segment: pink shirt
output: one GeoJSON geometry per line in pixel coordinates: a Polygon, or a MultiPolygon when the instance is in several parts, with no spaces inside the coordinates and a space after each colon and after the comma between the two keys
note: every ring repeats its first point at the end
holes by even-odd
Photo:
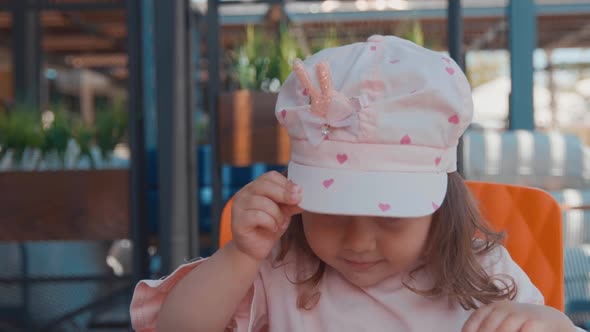
{"type": "MultiPolygon", "coordinates": [[[[321,298],[312,310],[296,309],[297,288],[285,277],[285,273],[292,275],[293,263],[274,268],[269,260],[264,262],[249,294],[243,301],[234,315],[229,330],[234,331],[260,331],[266,328],[271,331],[375,331],[459,331],[472,312],[464,310],[459,304],[449,304],[447,298],[427,298],[414,293],[402,285],[400,277],[392,277],[374,286],[362,288],[352,285],[336,271],[328,268],[320,285],[321,298]]],[[[164,299],[172,287],[189,272],[200,264],[202,260],[183,265],[167,278],[162,280],[148,280],[140,282],[136,287],[131,306],[131,316],[134,329],[141,332],[156,331],[156,319],[164,299]]],[[[542,295],[522,270],[512,259],[504,247],[499,247],[481,259],[481,264],[490,275],[505,274],[513,277],[518,287],[516,302],[543,304],[544,300],[542,295]]],[[[426,275],[418,275],[416,286],[428,281],[426,275]]]]}

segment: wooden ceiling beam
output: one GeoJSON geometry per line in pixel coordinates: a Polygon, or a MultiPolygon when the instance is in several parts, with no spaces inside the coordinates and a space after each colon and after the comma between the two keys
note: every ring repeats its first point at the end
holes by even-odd
{"type": "Polygon", "coordinates": [[[113,49],[116,45],[111,41],[99,37],[91,36],[84,34],[78,34],[80,35],[56,36],[43,36],[42,41],[42,45],[43,49],[49,52],[58,51],[80,51],[113,49]]]}

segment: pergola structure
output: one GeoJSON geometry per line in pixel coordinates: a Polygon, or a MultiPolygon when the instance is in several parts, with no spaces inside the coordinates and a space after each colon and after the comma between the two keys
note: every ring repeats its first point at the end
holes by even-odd
{"type": "MultiPolygon", "coordinates": [[[[0,5],[0,47],[12,50],[17,59],[21,50],[34,50],[37,39],[45,61],[50,64],[62,64],[76,68],[86,68],[104,73],[117,80],[123,81],[128,78],[127,63],[127,26],[124,0],[97,0],[41,1],[40,5],[30,0],[23,1],[1,0],[0,5]],[[39,9],[38,14],[32,14],[26,9],[39,9]]],[[[296,6],[285,5],[285,9],[290,20],[298,24],[308,41],[323,38],[328,31],[327,26],[337,26],[344,40],[361,40],[372,34],[393,32],[396,25],[405,19],[415,19],[421,22],[423,31],[429,40],[437,41],[437,46],[445,48],[448,44],[446,0],[424,1],[409,1],[410,5],[407,9],[397,10],[388,7],[384,10],[358,10],[352,3],[339,11],[321,12],[305,12],[304,8],[321,6],[321,2],[305,1],[303,8],[299,2],[296,6]]],[[[549,49],[568,47],[590,47],[590,3],[578,1],[545,1],[536,4],[537,48],[549,49]]],[[[506,1],[473,1],[465,1],[462,11],[463,31],[462,47],[465,51],[487,49],[508,49],[508,21],[506,1]]],[[[269,19],[268,13],[273,7],[267,4],[241,4],[235,1],[221,1],[230,10],[220,10],[220,46],[222,50],[232,48],[245,39],[244,24],[259,23],[269,19]],[[257,9],[246,14],[236,14],[242,7],[256,5],[257,9]]],[[[207,55],[207,41],[202,37],[200,49],[202,59],[207,55]]],[[[201,16],[200,6],[195,5],[191,12],[201,16]]],[[[16,90],[24,89],[21,82],[13,82],[16,90]]],[[[206,63],[202,62],[201,70],[206,70],[206,63]]]]}

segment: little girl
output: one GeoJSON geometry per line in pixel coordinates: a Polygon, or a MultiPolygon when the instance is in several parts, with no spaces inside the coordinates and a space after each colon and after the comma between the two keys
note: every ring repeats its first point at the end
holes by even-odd
{"type": "Polygon", "coordinates": [[[164,280],[142,282],[137,285],[131,307],[133,327],[139,331],[363,331],[562,332],[577,331],[564,313],[543,305],[544,298],[500,244],[503,235],[491,231],[482,218],[473,199],[456,170],[457,143],[472,118],[472,104],[468,80],[451,59],[396,37],[372,36],[365,42],[324,50],[306,60],[294,62],[294,73],[286,81],[279,95],[276,107],[277,120],[287,129],[291,140],[291,160],[286,177],[278,173],[267,173],[245,187],[235,195],[232,207],[232,241],[211,257],[184,265],[164,280]]]}

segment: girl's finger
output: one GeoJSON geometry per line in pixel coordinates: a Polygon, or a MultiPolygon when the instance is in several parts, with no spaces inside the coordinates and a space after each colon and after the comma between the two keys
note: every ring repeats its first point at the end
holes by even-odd
{"type": "Polygon", "coordinates": [[[487,305],[480,308],[473,313],[465,323],[461,331],[462,332],[478,332],[482,321],[496,308],[492,305],[487,305]]]}
{"type": "Polygon", "coordinates": [[[244,222],[245,220],[250,226],[254,226],[254,228],[261,228],[273,233],[278,231],[280,227],[277,223],[274,217],[265,211],[261,210],[244,210],[245,216],[244,222]]]}
{"type": "Polygon", "coordinates": [[[273,218],[278,228],[282,225],[284,216],[279,206],[273,201],[267,197],[263,196],[251,196],[246,211],[259,210],[265,212],[273,218]]]}
{"type": "Polygon", "coordinates": [[[290,219],[293,216],[301,213],[304,211],[297,205],[283,205],[280,207],[284,216],[290,219]]]}
{"type": "Polygon", "coordinates": [[[288,180],[284,175],[276,171],[272,171],[265,173],[258,178],[271,181],[276,183],[279,185],[283,186],[287,184],[288,180]]]}
{"type": "Polygon", "coordinates": [[[298,204],[302,196],[302,191],[300,187],[288,182],[283,186],[281,186],[271,180],[263,179],[259,179],[249,187],[249,191],[254,195],[267,197],[275,202],[280,204],[291,205],[298,204]]]}
{"type": "Polygon", "coordinates": [[[497,307],[489,313],[481,322],[477,330],[479,332],[494,332],[498,331],[498,328],[511,313],[511,311],[504,307],[497,307]]]}
{"type": "Polygon", "coordinates": [[[506,316],[504,320],[498,327],[498,331],[512,331],[516,332],[521,331],[522,327],[526,323],[528,318],[527,317],[522,315],[518,315],[517,313],[513,313],[506,316]]]}

